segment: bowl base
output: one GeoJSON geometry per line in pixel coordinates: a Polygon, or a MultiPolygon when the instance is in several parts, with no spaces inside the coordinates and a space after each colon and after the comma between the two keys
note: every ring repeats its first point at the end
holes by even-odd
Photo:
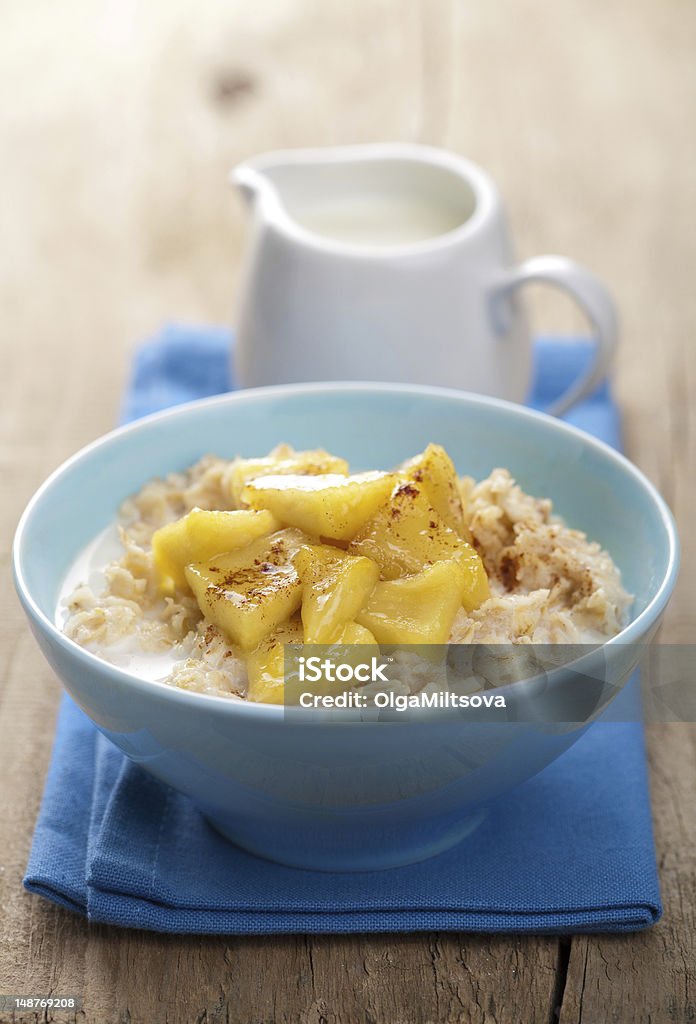
{"type": "Polygon", "coordinates": [[[266,833],[254,836],[236,821],[206,814],[206,820],[224,838],[247,852],[285,866],[309,870],[344,873],[383,870],[406,866],[434,857],[458,844],[475,831],[487,815],[487,809],[481,808],[460,819],[443,831],[432,827],[430,836],[375,835],[374,829],[357,835],[355,831],[349,841],[341,828],[334,832],[326,827],[290,838],[281,828],[273,835],[266,833]]]}

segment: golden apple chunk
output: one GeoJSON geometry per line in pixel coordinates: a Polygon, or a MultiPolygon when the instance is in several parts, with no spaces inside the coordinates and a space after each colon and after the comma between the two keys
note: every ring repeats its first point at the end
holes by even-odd
{"type": "Polygon", "coordinates": [[[232,511],[203,510],[195,508],[180,519],[161,528],[152,535],[152,547],[155,566],[162,591],[168,593],[187,586],[185,566],[193,562],[205,561],[220,553],[233,551],[245,546],[258,537],[271,533],[278,525],[269,512],[248,510],[232,511]]]}
{"type": "Polygon", "coordinates": [[[294,560],[303,585],[302,618],[305,642],[312,644],[329,644],[337,641],[348,623],[353,620],[369,596],[379,577],[378,567],[373,561],[365,557],[349,555],[337,548],[327,545],[309,545],[300,550],[294,560]]]}
{"type": "Polygon", "coordinates": [[[380,582],[375,587],[365,607],[356,617],[356,621],[372,632],[379,644],[446,644],[449,640],[453,621],[462,603],[462,577],[454,561],[439,561],[427,567],[417,574],[399,579],[380,582]]]}
{"type": "Polygon", "coordinates": [[[347,462],[338,456],[334,456],[322,449],[296,451],[287,446],[281,446],[265,458],[239,459],[233,467],[230,479],[230,486],[232,498],[237,506],[241,505],[243,490],[247,483],[257,477],[271,475],[312,475],[332,473],[346,476],[349,470],[347,462]]]}
{"type": "Polygon", "coordinates": [[[477,608],[489,595],[488,582],[484,566],[477,552],[458,532],[446,524],[432,505],[423,485],[407,480],[398,484],[388,499],[358,533],[348,548],[348,552],[369,557],[379,565],[381,577],[385,580],[393,580],[419,572],[428,565],[445,560],[454,560],[458,563],[463,587],[462,602],[467,609],[477,608]]]}
{"type": "Polygon", "coordinates": [[[272,475],[256,478],[246,485],[241,496],[244,503],[256,509],[267,509],[281,522],[297,527],[314,536],[340,541],[350,540],[386,499],[394,484],[393,474],[374,472],[345,476],[332,473],[312,476],[296,475],[272,475]]]}
{"type": "Polygon", "coordinates": [[[377,647],[376,653],[379,653],[376,638],[366,627],[360,625],[356,622],[348,622],[343,628],[338,638],[335,643],[339,645],[369,645],[377,647]]]}
{"type": "Polygon", "coordinates": [[[240,551],[215,556],[207,561],[186,566],[185,573],[202,613],[225,633],[231,642],[238,644],[245,651],[251,650],[266,636],[297,611],[302,601],[302,584],[291,559],[307,538],[297,530],[286,529],[255,541],[240,551]]]}
{"type": "Polygon", "coordinates": [[[249,654],[247,662],[248,684],[247,696],[249,700],[266,703],[283,704],[285,697],[285,644],[303,644],[303,629],[300,617],[296,615],[262,640],[255,650],[249,654]]]}
{"type": "Polygon", "coordinates": [[[422,488],[430,504],[437,513],[442,522],[462,536],[466,537],[463,509],[458,477],[451,459],[443,447],[436,444],[429,444],[425,451],[404,463],[400,471],[410,480],[422,488]]]}

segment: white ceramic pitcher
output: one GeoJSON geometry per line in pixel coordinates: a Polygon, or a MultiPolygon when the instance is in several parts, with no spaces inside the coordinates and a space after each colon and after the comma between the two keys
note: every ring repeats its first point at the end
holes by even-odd
{"type": "Polygon", "coordinates": [[[235,354],[235,379],[244,386],[319,380],[371,380],[443,385],[522,402],[529,393],[532,345],[517,294],[519,286],[530,281],[552,283],[572,295],[592,323],[598,340],[593,364],[548,410],[559,415],[591,390],[605,372],[616,343],[616,319],[613,304],[604,285],[586,269],[561,256],[545,255],[515,265],[506,219],[498,191],[486,171],[454,154],[423,145],[384,144],[309,150],[292,150],[263,155],[237,166],[232,177],[253,208],[252,236],[243,281],[235,354]]]}

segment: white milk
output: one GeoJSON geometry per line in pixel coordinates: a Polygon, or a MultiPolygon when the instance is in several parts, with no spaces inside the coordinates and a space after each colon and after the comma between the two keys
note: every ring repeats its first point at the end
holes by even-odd
{"type": "Polygon", "coordinates": [[[461,206],[430,198],[411,195],[370,192],[343,195],[339,198],[321,198],[300,204],[293,204],[292,215],[301,226],[324,237],[352,244],[381,247],[418,243],[452,231],[463,222],[461,206]]]}
{"type": "MultiPolygon", "coordinates": [[[[82,584],[88,584],[98,598],[105,586],[104,567],[124,555],[117,528],[114,523],[98,535],[82,550],[69,569],[62,583],[55,614],[55,624],[63,631],[68,616],[66,601],[75,589],[82,584]]],[[[117,644],[111,645],[96,653],[105,660],[142,678],[153,680],[163,680],[168,676],[175,664],[189,655],[180,645],[164,652],[148,652],[141,649],[136,636],[132,636],[117,644]]]]}

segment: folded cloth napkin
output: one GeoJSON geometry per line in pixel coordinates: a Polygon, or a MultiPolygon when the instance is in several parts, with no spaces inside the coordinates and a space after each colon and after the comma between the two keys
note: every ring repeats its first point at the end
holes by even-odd
{"type": "MultiPolygon", "coordinates": [[[[642,726],[625,713],[622,721],[599,721],[567,753],[534,778],[492,805],[482,825],[458,846],[424,863],[388,871],[332,874],[283,867],[252,856],[221,839],[189,801],[132,763],[101,735],[68,697],[62,699],[55,744],[24,886],[97,922],[180,933],[400,932],[422,930],[458,930],[528,932],[624,932],[649,927],[661,914],[648,796],[642,726]]],[[[223,391],[229,387],[229,336],[221,330],[173,327],[138,352],[123,415],[128,419],[179,402],[223,391]]],[[[560,392],[591,355],[588,343],[547,341],[536,345],[537,380],[532,403],[541,406],[560,392]]],[[[613,444],[619,444],[618,416],[606,383],[567,418],[613,444]]],[[[616,701],[630,700],[631,686],[616,701]]]]}

